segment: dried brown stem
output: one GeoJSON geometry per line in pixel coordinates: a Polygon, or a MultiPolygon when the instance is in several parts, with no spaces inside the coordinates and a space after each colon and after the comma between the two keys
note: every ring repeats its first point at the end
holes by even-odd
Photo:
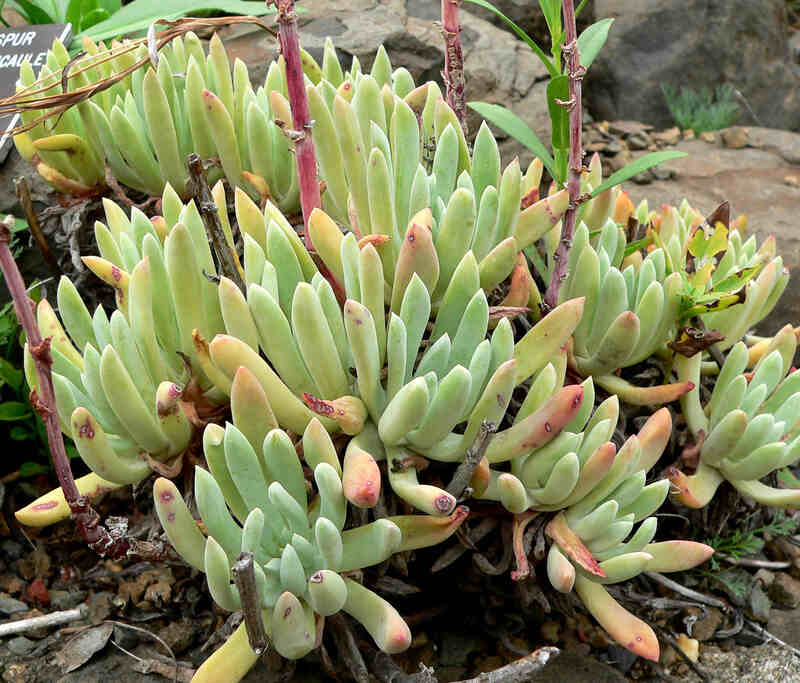
{"type": "Polygon", "coordinates": [[[563,218],[561,238],[554,256],[555,266],[544,299],[545,305],[551,310],[557,306],[561,285],[567,277],[568,259],[573,237],[579,204],[582,168],[582,142],[581,138],[582,94],[581,84],[586,70],[580,64],[575,15],[574,0],[563,0],[562,5],[565,35],[565,44],[562,51],[567,60],[567,73],[569,80],[569,100],[561,105],[569,109],[570,142],[568,183],[569,205],[563,218]]]}
{"type": "Polygon", "coordinates": [[[707,672],[703,669],[684,652],[675,638],[665,629],[657,625],[654,625],[657,634],[670,645],[681,658],[703,682],[711,680],[707,672]]]}
{"type": "Polygon", "coordinates": [[[62,273],[57,260],[50,248],[45,238],[32,202],[27,182],[24,176],[14,179],[16,194],[21,205],[31,232],[42,256],[55,277],[59,277],[62,273]]]}
{"type": "MultiPolygon", "coordinates": [[[[187,165],[191,180],[192,193],[199,212],[201,216],[210,242],[215,253],[220,274],[233,281],[241,291],[245,292],[245,286],[241,266],[237,255],[227,243],[218,214],[218,208],[214,200],[208,185],[200,156],[196,153],[191,153],[187,159],[187,165]]],[[[226,206],[221,208],[226,211],[226,206]]]]}
{"type": "Polygon", "coordinates": [[[126,553],[128,544],[121,530],[115,530],[113,534],[100,524],[99,517],[89,503],[88,497],[80,495],[70,468],[58,419],[51,370],[50,338],[42,339],[34,317],[32,303],[28,296],[23,280],[10,249],[11,234],[9,228],[15,218],[9,215],[0,225],[0,265],[8,288],[14,301],[17,315],[26,333],[29,350],[35,362],[38,388],[31,391],[31,403],[44,422],[54,467],[72,517],[79,531],[91,548],[101,556],[120,557],[126,553]]]}
{"type": "Polygon", "coordinates": [[[533,675],[544,669],[549,662],[560,654],[560,649],[553,647],[542,647],[524,657],[491,672],[481,674],[477,677],[456,682],[457,683],[526,683],[533,680],[533,675]]]}
{"type": "Polygon", "coordinates": [[[748,619],[746,622],[747,626],[763,637],[767,639],[767,641],[772,641],[791,652],[797,656],[800,656],[800,650],[790,645],[777,637],[753,621],[748,619]]]}
{"type": "Polygon", "coordinates": [[[492,437],[497,428],[496,424],[485,420],[481,425],[474,441],[466,453],[464,459],[458,467],[451,481],[446,490],[458,500],[463,496],[480,462],[484,456],[492,437]]]}
{"type": "Polygon", "coordinates": [[[769,569],[773,571],[787,569],[792,566],[792,561],[775,561],[763,560],[756,558],[749,558],[743,557],[739,558],[726,555],[715,554],[715,559],[721,560],[734,566],[769,569]]]}
{"type": "Polygon", "coordinates": [[[462,0],[441,0],[442,30],[442,35],[445,42],[445,63],[442,75],[446,88],[446,101],[454,111],[460,123],[465,135],[469,134],[466,116],[465,88],[466,86],[463,59],[463,52],[460,37],[459,10],[462,0]]]}
{"type": "Polygon", "coordinates": [[[256,583],[253,556],[253,552],[243,552],[238,557],[232,568],[233,579],[238,589],[249,643],[253,651],[259,655],[266,651],[268,643],[261,612],[261,604],[256,583]]]}
{"type": "Polygon", "coordinates": [[[345,616],[340,613],[328,617],[328,623],[336,644],[340,658],[346,663],[350,673],[356,683],[368,683],[370,675],[349,623],[345,616]]]}
{"type": "Polygon", "coordinates": [[[419,665],[420,671],[412,674],[408,674],[402,669],[397,664],[391,656],[380,651],[376,651],[373,657],[373,671],[377,679],[383,683],[437,683],[437,679],[434,672],[433,668],[428,667],[421,663],[419,665]]]}
{"type": "MultiPolygon", "coordinates": [[[[725,358],[722,352],[716,344],[712,344],[707,349],[712,358],[721,371],[725,361],[725,358]]],[[[709,332],[703,320],[699,316],[695,316],[692,320],[693,324],[704,333],[709,332]]]]}
{"type": "Polygon", "coordinates": [[[728,610],[728,606],[724,601],[706,595],[685,587],[673,580],[668,578],[657,572],[648,571],[643,574],[653,580],[667,588],[695,601],[724,610],[728,610]]]}

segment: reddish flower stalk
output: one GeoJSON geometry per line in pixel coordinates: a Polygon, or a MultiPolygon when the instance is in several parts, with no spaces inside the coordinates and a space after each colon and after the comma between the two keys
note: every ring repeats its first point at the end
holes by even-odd
{"type": "Polygon", "coordinates": [[[293,0],[268,0],[267,5],[274,4],[277,9],[278,34],[281,53],[285,61],[287,86],[295,134],[293,138],[300,185],[300,196],[305,229],[305,241],[307,249],[314,250],[307,227],[309,217],[314,208],[321,208],[321,198],[312,133],[312,127],[306,93],[300,53],[296,14],[293,0]]]}
{"type": "Polygon", "coordinates": [[[466,116],[465,89],[465,79],[463,61],[463,54],[460,36],[461,29],[458,18],[458,13],[462,0],[441,0],[442,33],[445,43],[445,65],[442,74],[446,89],[446,101],[454,111],[466,136],[468,132],[466,116]]]}
{"type": "Polygon", "coordinates": [[[73,519],[81,534],[91,548],[101,556],[118,557],[125,555],[128,549],[128,543],[122,534],[112,534],[100,524],[99,516],[89,504],[88,497],[80,495],[70,468],[58,420],[51,371],[50,337],[42,339],[33,314],[33,303],[28,297],[24,282],[10,249],[11,236],[8,219],[0,224],[0,265],[10,292],[14,301],[17,315],[26,333],[29,349],[34,359],[38,382],[38,390],[31,391],[30,399],[34,408],[44,421],[54,468],[73,519]]]}
{"type": "Polygon", "coordinates": [[[544,298],[545,305],[550,309],[557,306],[561,285],[567,276],[568,258],[572,243],[578,207],[579,209],[582,166],[582,95],[581,84],[586,69],[580,65],[574,5],[573,0],[563,0],[562,4],[565,35],[565,44],[562,50],[567,60],[567,71],[569,78],[569,100],[560,104],[567,107],[569,111],[570,143],[568,185],[569,205],[563,219],[561,238],[554,256],[555,267],[544,298]]]}
{"type": "MultiPolygon", "coordinates": [[[[309,218],[314,208],[321,208],[321,192],[317,172],[317,168],[310,115],[304,80],[297,27],[297,18],[293,0],[267,0],[267,6],[275,4],[277,11],[278,35],[281,53],[285,62],[288,95],[293,120],[291,137],[293,141],[299,179],[301,205],[304,224],[304,239],[306,248],[311,254],[315,251],[308,227],[309,218]]],[[[343,305],[346,297],[343,287],[324,264],[318,260],[317,264],[322,275],[329,281],[338,300],[343,305]]]]}

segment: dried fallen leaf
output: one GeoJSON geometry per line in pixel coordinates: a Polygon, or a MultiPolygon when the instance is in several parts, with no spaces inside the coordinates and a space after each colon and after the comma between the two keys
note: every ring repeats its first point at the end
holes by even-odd
{"type": "Polygon", "coordinates": [[[66,642],[61,651],[56,655],[59,666],[64,674],[75,670],[90,660],[93,655],[105,647],[113,631],[113,624],[105,623],[98,626],[92,627],[82,631],[72,639],[66,642]]]}

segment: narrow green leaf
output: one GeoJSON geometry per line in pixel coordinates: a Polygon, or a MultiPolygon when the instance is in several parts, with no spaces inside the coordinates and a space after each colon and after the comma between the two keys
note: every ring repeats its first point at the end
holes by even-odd
{"type": "Polygon", "coordinates": [[[555,162],[543,143],[523,120],[508,109],[500,105],[481,102],[469,102],[468,106],[476,111],[488,121],[513,137],[533,153],[536,157],[540,158],[552,177],[557,178],[555,162]]]}
{"type": "Polygon", "coordinates": [[[30,406],[25,403],[12,401],[8,401],[0,404],[0,421],[15,421],[22,420],[30,416],[31,412],[30,406]]]}
{"type": "Polygon", "coordinates": [[[561,4],[560,0],[539,0],[539,4],[545,18],[552,39],[562,33],[561,9],[561,4]]]}
{"type": "Polygon", "coordinates": [[[22,370],[14,367],[10,362],[3,358],[0,358],[0,380],[11,387],[15,391],[19,392],[22,387],[24,379],[24,374],[22,370]]]}
{"type": "Polygon", "coordinates": [[[569,112],[568,108],[559,104],[556,100],[564,102],[569,101],[569,78],[565,75],[551,79],[547,87],[547,98],[552,130],[551,141],[553,149],[569,149],[569,112]]]}
{"type": "Polygon", "coordinates": [[[723,279],[714,286],[713,292],[717,294],[726,294],[735,292],[739,290],[759,272],[761,266],[754,266],[740,271],[723,279]]]}
{"type": "Polygon", "coordinates": [[[543,63],[552,77],[560,75],[560,70],[531,37],[520,27],[491,3],[486,0],[467,0],[470,2],[486,9],[494,13],[498,16],[512,29],[514,33],[530,47],[536,55],[543,63]]]}
{"type": "Polygon", "coordinates": [[[159,0],[145,3],[133,2],[123,7],[108,19],[93,26],[79,35],[87,35],[96,41],[145,30],[154,22],[160,19],[173,20],[191,13],[210,11],[220,11],[229,14],[251,15],[258,16],[274,12],[274,8],[268,8],[265,2],[250,0],[207,0],[190,4],[183,0],[159,0]]]}
{"type": "Polygon", "coordinates": [[[67,22],[71,23],[75,31],[79,30],[81,25],[81,10],[82,0],[70,0],[66,8],[65,18],[67,22]]]}
{"type": "Polygon", "coordinates": [[[587,27],[581,34],[578,39],[578,44],[580,59],[580,63],[584,68],[588,69],[595,59],[607,40],[609,31],[614,20],[613,18],[605,18],[587,27]]]}
{"type": "Polygon", "coordinates": [[[653,241],[652,237],[648,236],[639,240],[634,241],[627,244],[625,248],[624,255],[626,257],[635,252],[645,248],[649,246],[653,241]]]}
{"type": "Polygon", "coordinates": [[[85,30],[103,21],[107,20],[110,16],[110,15],[106,9],[98,8],[82,16],[81,21],[81,30],[85,30]]]}
{"type": "Polygon", "coordinates": [[[49,473],[50,468],[35,462],[28,461],[21,464],[19,472],[21,478],[26,478],[49,473]]]}
{"type": "Polygon", "coordinates": [[[56,23],[56,18],[50,16],[42,9],[34,3],[27,0],[16,0],[16,3],[21,10],[21,12],[31,25],[56,23]]]}
{"type": "Polygon", "coordinates": [[[603,183],[592,191],[592,198],[607,190],[628,180],[639,173],[667,161],[688,156],[685,152],[670,150],[665,151],[654,152],[639,158],[613,174],[603,183]]]}
{"type": "Polygon", "coordinates": [[[15,441],[22,441],[31,440],[36,437],[36,433],[25,426],[15,425],[9,431],[10,438],[15,441]]]}

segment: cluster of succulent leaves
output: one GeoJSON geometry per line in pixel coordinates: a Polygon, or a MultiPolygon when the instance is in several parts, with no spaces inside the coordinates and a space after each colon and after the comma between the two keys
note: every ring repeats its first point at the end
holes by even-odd
{"type": "MultiPolygon", "coordinates": [[[[651,212],[604,179],[596,157],[582,179],[590,199],[582,204],[560,304],[515,340],[514,317],[538,318],[539,292],[526,255],[544,280],[551,272],[568,196],[559,186],[539,197],[543,160],[522,171],[516,159],[502,170],[496,141],[483,125],[470,151],[459,124],[434,83],[419,86],[380,51],[370,74],[342,71],[330,45],[321,66],[306,55],[305,66],[321,178],[327,182],[321,207],[309,215],[306,236],[315,260],[286,217],[298,202],[295,164],[279,122],[290,121],[280,62],[271,64],[264,89],[254,92],[238,64],[232,77],[218,41],[206,59],[189,36],[162,53],[158,71],[136,72],[107,97],[112,126],[136,125],[143,150],[157,150],[143,167],[92,136],[97,120],[72,109],[72,133],[35,129],[17,144],[35,149],[39,168],[60,169],[59,183],[91,165],[116,164],[161,200],[162,215],[151,218],[105,200],[106,221],[94,225],[99,256],[84,257],[84,264],[116,291],[116,311],[88,310],[68,278],[58,283],[58,317],[46,301],[37,308],[39,327],[52,341],[54,381],[60,423],[93,473],[77,482],[87,495],[141,481],[200,442],[207,467],[195,470],[195,494],[204,534],[171,481],[160,477],[153,488],[159,517],[172,544],[190,565],[205,572],[213,598],[226,610],[241,607],[230,573],[239,552],[252,552],[264,623],[278,652],[299,658],[314,647],[322,619],[343,609],[361,622],[384,651],[397,652],[410,643],[410,632],[392,606],[344,574],[382,562],[393,553],[441,543],[468,514],[452,491],[425,471],[426,461],[438,461],[454,480],[486,423],[498,426],[468,484],[473,498],[500,502],[509,514],[550,513],[547,575],[556,590],[575,593],[616,640],[636,653],[657,659],[658,643],[650,627],[620,606],[603,586],[646,571],[678,571],[702,563],[712,550],[704,544],[678,540],[655,542],[657,511],[675,483],[682,503],[698,488],[705,504],[723,479],[765,504],[788,505],[795,495],[760,484],[758,478],[794,462],[800,398],[790,364],[798,340],[791,328],[748,347],[740,339],[773,308],[788,280],[772,242],[743,241],[736,227],[705,220],[687,204],[651,212]],[[673,431],[669,412],[661,408],[618,449],[613,440],[622,401],[648,407],[681,398],[688,427],[702,443],[698,472],[648,481],[673,431]],[[212,191],[228,248],[236,255],[232,273],[215,264],[201,215],[193,201],[185,202],[186,174],[177,164],[181,154],[205,139],[205,156],[220,156],[221,170],[212,191]],[[700,373],[716,371],[701,348],[688,357],[673,350],[695,317],[724,336],[718,347],[731,350],[708,406],[700,404],[700,373]],[[348,506],[374,509],[387,489],[417,512],[346,529],[348,506]],[[645,360],[663,368],[663,385],[639,386],[619,374],[645,360]],[[166,142],[155,134],[156,109],[174,124],[166,142]],[[223,174],[234,189],[234,225],[228,215],[223,174]],[[178,94],[173,59],[187,69],[185,90],[178,94]],[[595,384],[612,395],[595,407],[595,384]],[[86,154],[58,156],[60,143],[86,154]],[[514,413],[511,398],[521,388],[524,399],[514,413]],[[586,379],[566,385],[568,369],[586,379]],[[271,144],[268,163],[255,160],[271,144]],[[732,439],[746,446],[722,449],[732,439]]],[[[197,681],[215,680],[222,666],[242,677],[255,660],[242,627],[198,673],[197,681]]],[[[21,522],[42,526],[69,515],[62,494],[55,490],[17,513],[21,522]]],[[[32,387],[35,379],[29,354],[25,368],[32,387]]],[[[91,100],[88,116],[107,111],[91,100]]]]}

